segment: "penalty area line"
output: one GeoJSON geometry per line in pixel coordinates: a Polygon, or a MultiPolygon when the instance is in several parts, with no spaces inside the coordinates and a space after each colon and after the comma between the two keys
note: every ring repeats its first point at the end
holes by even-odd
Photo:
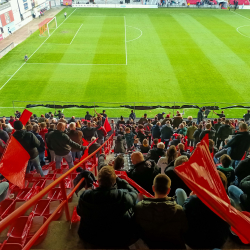
{"type": "MultiPolygon", "coordinates": [[[[67,19],[65,19],[51,34],[47,39],[46,37],[46,39],[35,51],[29,58],[31,58],[38,50],[49,38],[67,19]]],[[[0,91],[1,91],[6,84],[13,78],[13,75],[14,77],[16,73],[26,64],[28,63],[26,62],[24,62],[12,76],[4,83],[5,84],[1,86],[0,91]]],[[[67,17],[69,18],[76,10],[76,9],[67,17]]]]}

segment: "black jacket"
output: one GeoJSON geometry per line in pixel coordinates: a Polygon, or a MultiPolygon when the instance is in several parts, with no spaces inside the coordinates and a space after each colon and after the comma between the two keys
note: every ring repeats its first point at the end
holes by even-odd
{"type": "Polygon", "coordinates": [[[152,137],[154,138],[158,138],[158,140],[161,136],[161,130],[159,126],[158,125],[154,125],[152,128],[152,137]]]}
{"type": "Polygon", "coordinates": [[[233,160],[241,160],[247,150],[249,149],[250,145],[250,136],[249,132],[245,131],[247,132],[238,132],[233,139],[230,140],[224,148],[226,148],[231,147],[231,151],[230,155],[233,160]]]}
{"type": "Polygon", "coordinates": [[[245,193],[240,196],[240,200],[243,206],[243,210],[246,211],[250,212],[250,175],[246,177],[241,181],[239,186],[240,188],[240,189],[245,193]]]}
{"type": "Polygon", "coordinates": [[[242,179],[243,179],[249,175],[250,175],[250,158],[246,158],[245,160],[241,161],[238,165],[235,170],[235,174],[238,178],[239,183],[240,183],[242,179]]]}
{"type": "Polygon", "coordinates": [[[115,142],[114,153],[125,153],[126,151],[125,145],[125,141],[123,136],[119,135],[117,138],[117,140],[115,142]]]}
{"type": "Polygon", "coordinates": [[[38,147],[37,148],[39,153],[41,153],[45,151],[45,143],[42,137],[42,136],[37,133],[34,133],[34,134],[39,141],[40,142],[40,146],[38,147]]]}
{"type": "Polygon", "coordinates": [[[245,121],[249,121],[250,117],[250,113],[247,113],[246,115],[245,113],[243,117],[245,121]]]}
{"type": "Polygon", "coordinates": [[[17,130],[19,131],[15,131],[13,135],[14,137],[23,147],[29,154],[30,155],[30,159],[34,159],[35,158],[38,156],[38,151],[37,147],[41,146],[39,141],[36,137],[32,132],[28,132],[24,130],[17,130]]]}
{"type": "Polygon", "coordinates": [[[202,131],[202,129],[198,129],[194,132],[193,136],[195,140],[196,143],[200,142],[200,135],[202,131]]]}
{"type": "Polygon", "coordinates": [[[1,129],[0,130],[0,139],[2,139],[6,144],[9,138],[9,136],[7,132],[1,129]]]}
{"type": "Polygon", "coordinates": [[[204,117],[204,113],[201,109],[198,111],[197,121],[198,125],[202,120],[203,122],[204,117]]]}
{"type": "Polygon", "coordinates": [[[202,202],[196,195],[192,195],[187,199],[183,205],[184,210],[188,221],[188,230],[185,236],[185,243],[192,248],[203,249],[211,249],[218,248],[220,249],[227,239],[229,234],[229,225],[212,211],[204,204],[202,202]]]}
{"type": "Polygon", "coordinates": [[[217,133],[219,129],[222,125],[219,121],[218,124],[217,122],[214,126],[215,131],[216,130],[217,133]]]}
{"type": "Polygon", "coordinates": [[[55,155],[63,156],[68,154],[71,150],[71,147],[78,150],[84,150],[87,148],[72,141],[67,134],[63,133],[62,131],[56,130],[51,132],[50,133],[47,138],[47,142],[49,149],[53,150],[55,153],[55,155]]]}
{"type": "Polygon", "coordinates": [[[165,139],[170,139],[173,134],[173,129],[170,127],[166,125],[164,125],[163,127],[162,125],[161,132],[161,140],[163,141],[165,139]]]}
{"type": "Polygon", "coordinates": [[[161,157],[165,155],[165,153],[164,149],[158,148],[154,149],[152,149],[148,152],[147,159],[149,159],[155,161],[156,165],[157,164],[160,158],[161,157]]]}
{"type": "MultiPolygon", "coordinates": [[[[100,147],[102,146],[98,143],[97,142],[93,143],[90,147],[89,145],[88,151],[88,155],[92,154],[94,152],[100,147]]],[[[100,154],[100,150],[97,154],[97,156],[98,158],[100,154]]],[[[101,151],[102,153],[102,148],[101,151]]]]}
{"type": "MultiPolygon", "coordinates": [[[[188,197],[191,192],[191,191],[181,178],[174,172],[174,166],[168,166],[164,171],[167,176],[171,179],[171,189],[169,195],[171,197],[175,195],[175,193],[176,189],[180,188],[184,190],[186,193],[188,197]]],[[[172,162],[168,165],[172,165],[175,163],[173,162],[172,162]]]]}
{"type": "Polygon", "coordinates": [[[148,160],[147,161],[143,161],[133,166],[132,169],[129,170],[128,173],[129,178],[133,179],[134,181],[148,192],[152,194],[153,194],[152,187],[155,176],[160,173],[160,170],[154,161],[148,160]]]}
{"type": "Polygon", "coordinates": [[[117,186],[110,188],[105,188],[99,187],[95,189],[85,190],[80,197],[77,209],[77,214],[81,217],[80,226],[78,232],[80,238],[90,243],[101,246],[99,248],[110,247],[117,247],[126,245],[131,235],[133,227],[130,210],[135,206],[137,197],[137,191],[124,180],[117,178],[116,180],[117,186]]]}
{"type": "Polygon", "coordinates": [[[226,125],[223,125],[218,129],[217,134],[218,139],[223,140],[227,139],[230,134],[231,136],[232,132],[232,127],[231,129],[230,125],[224,124],[226,125]]]}
{"type": "Polygon", "coordinates": [[[92,116],[93,115],[87,114],[85,116],[85,120],[91,120],[92,116]]]}
{"type": "Polygon", "coordinates": [[[215,137],[215,132],[216,132],[214,128],[212,126],[210,130],[203,130],[200,135],[199,138],[201,141],[205,135],[208,134],[209,135],[209,139],[213,139],[214,135],[215,137]]]}
{"type": "Polygon", "coordinates": [[[86,128],[82,129],[83,136],[85,140],[90,141],[91,141],[91,138],[94,137],[98,137],[96,132],[96,128],[88,127],[84,127],[86,128]]]}
{"type": "Polygon", "coordinates": [[[150,149],[150,146],[144,147],[146,146],[140,145],[140,149],[141,153],[144,153],[142,154],[147,153],[148,153],[150,149]]]}

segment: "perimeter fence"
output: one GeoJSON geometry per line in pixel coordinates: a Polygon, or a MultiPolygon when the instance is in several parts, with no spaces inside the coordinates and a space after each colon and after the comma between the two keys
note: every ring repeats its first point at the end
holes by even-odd
{"type": "Polygon", "coordinates": [[[87,111],[93,116],[95,112],[101,113],[104,109],[110,118],[118,118],[122,116],[126,118],[129,117],[130,111],[133,109],[138,119],[140,117],[145,113],[147,113],[148,117],[153,118],[156,114],[164,112],[171,116],[175,115],[177,110],[183,113],[183,117],[193,116],[195,118],[199,109],[204,106],[208,115],[208,118],[212,118],[219,117],[214,113],[221,113],[223,110],[227,118],[242,118],[250,107],[250,103],[237,103],[215,102],[202,102],[198,103],[176,102],[73,102],[51,101],[36,101],[32,102],[28,101],[13,101],[13,111],[22,111],[22,109],[26,108],[37,115],[44,114],[50,112],[54,113],[54,112],[59,110],[63,112],[66,117],[74,116],[77,118],[83,118],[87,111]]]}

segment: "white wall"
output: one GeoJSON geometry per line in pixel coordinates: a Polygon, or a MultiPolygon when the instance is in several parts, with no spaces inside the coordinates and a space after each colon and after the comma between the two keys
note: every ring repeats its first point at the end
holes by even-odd
{"type": "Polygon", "coordinates": [[[18,6],[17,0],[11,0],[10,3],[11,3],[11,7],[13,12],[14,20],[15,24],[17,24],[21,22],[21,19],[18,6]]]}

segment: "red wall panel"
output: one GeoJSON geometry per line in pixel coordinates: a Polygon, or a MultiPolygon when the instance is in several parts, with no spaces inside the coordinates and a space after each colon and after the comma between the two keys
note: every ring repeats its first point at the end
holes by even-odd
{"type": "Polygon", "coordinates": [[[2,24],[2,26],[5,26],[7,24],[5,19],[5,15],[4,14],[0,15],[0,16],[2,24]]]}
{"type": "Polygon", "coordinates": [[[12,10],[10,12],[9,10],[10,22],[12,22],[14,21],[14,18],[12,10]]]}

